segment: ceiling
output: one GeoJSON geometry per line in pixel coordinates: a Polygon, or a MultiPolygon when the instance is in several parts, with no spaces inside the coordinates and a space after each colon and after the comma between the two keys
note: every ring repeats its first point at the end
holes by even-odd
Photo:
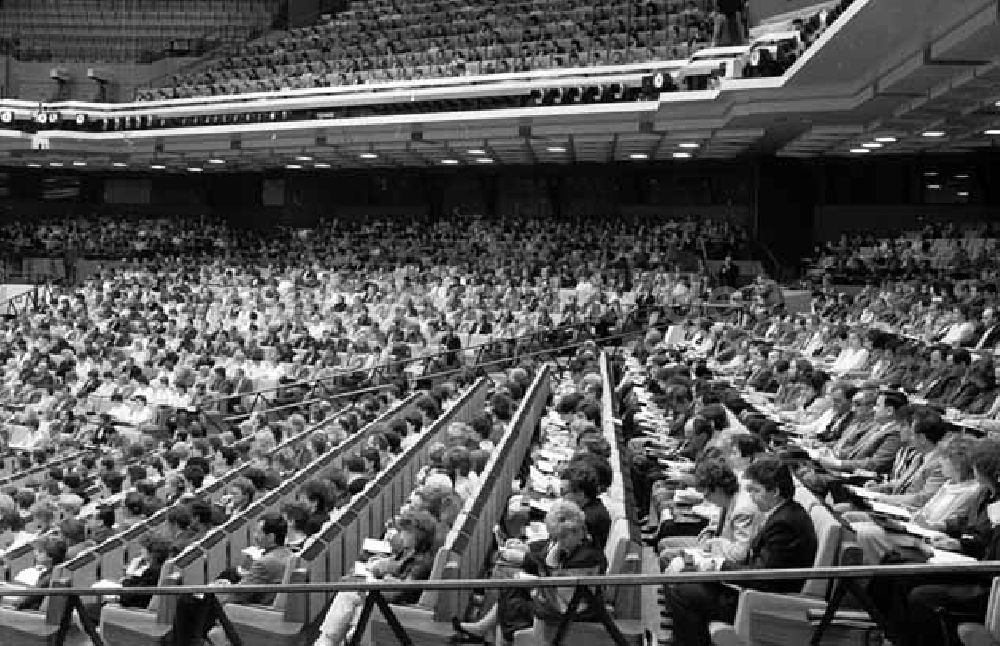
{"type": "Polygon", "coordinates": [[[728,80],[721,90],[663,94],[659,100],[596,106],[578,105],[429,115],[425,114],[151,131],[92,133],[60,132],[41,139],[0,129],[0,166],[136,171],[197,172],[286,168],[291,171],[332,168],[457,167],[507,165],[672,161],[683,162],[689,159],[730,159],[756,153],[800,157],[969,152],[997,146],[1000,137],[983,134],[1000,126],[1000,25],[997,0],[856,0],[840,28],[828,30],[784,78],[728,80]]]}

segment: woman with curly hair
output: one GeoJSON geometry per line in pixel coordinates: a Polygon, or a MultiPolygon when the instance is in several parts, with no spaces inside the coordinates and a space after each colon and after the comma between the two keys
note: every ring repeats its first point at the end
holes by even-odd
{"type": "MultiPolygon", "coordinates": [[[[438,521],[426,511],[410,508],[402,511],[394,522],[394,532],[390,533],[388,540],[393,550],[391,556],[371,559],[366,566],[371,577],[384,581],[421,581],[429,578],[433,564],[438,521]]],[[[364,601],[364,594],[354,591],[342,591],[336,596],[321,625],[320,635],[313,646],[334,646],[343,643],[349,639],[364,601]]],[[[421,594],[419,590],[388,591],[384,595],[389,603],[404,604],[416,602],[421,594]]]]}

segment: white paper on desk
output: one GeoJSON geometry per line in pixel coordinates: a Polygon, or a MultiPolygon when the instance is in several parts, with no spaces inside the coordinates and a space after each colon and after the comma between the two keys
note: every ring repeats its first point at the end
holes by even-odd
{"type": "Polygon", "coordinates": [[[381,554],[388,555],[392,554],[392,549],[390,545],[387,541],[371,538],[365,538],[362,545],[362,550],[371,554],[381,554]]]}
{"type": "Polygon", "coordinates": [[[546,460],[539,460],[535,462],[535,466],[541,473],[546,474],[553,474],[556,470],[555,464],[546,460]]]}
{"type": "Polygon", "coordinates": [[[962,563],[967,562],[975,562],[976,559],[960,553],[946,551],[934,548],[934,555],[926,562],[932,564],[962,563]]]}
{"type": "Polygon", "coordinates": [[[525,535],[529,542],[548,540],[548,535],[546,525],[541,522],[531,522],[527,528],[525,528],[525,535]]]}
{"type": "Polygon", "coordinates": [[[912,513],[907,509],[875,500],[869,502],[874,511],[885,514],[908,520],[912,517],[912,513]]]}
{"type": "Polygon", "coordinates": [[[848,485],[846,488],[853,493],[858,496],[865,499],[876,499],[882,496],[877,492],[866,489],[865,488],[852,485],[848,485]]]}
{"type": "Polygon", "coordinates": [[[926,528],[910,522],[901,523],[908,533],[928,539],[940,538],[947,536],[944,533],[936,530],[926,528]]]}
{"type": "Polygon", "coordinates": [[[242,549],[242,553],[250,557],[254,560],[259,560],[263,556],[264,552],[263,548],[256,546],[249,546],[242,549]]]}

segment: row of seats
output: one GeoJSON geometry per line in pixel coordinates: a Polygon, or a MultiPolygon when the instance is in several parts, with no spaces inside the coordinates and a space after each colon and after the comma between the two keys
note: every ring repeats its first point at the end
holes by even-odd
{"type": "MultiPolygon", "coordinates": [[[[492,529],[504,513],[514,480],[520,469],[536,427],[550,395],[551,371],[545,366],[536,376],[483,472],[478,492],[466,501],[441,547],[437,551],[429,581],[478,578],[494,541],[492,529]]],[[[452,632],[450,617],[464,615],[469,601],[469,590],[429,590],[422,593],[417,603],[411,606],[395,606],[394,612],[414,643],[437,643],[452,632]]],[[[374,643],[391,643],[395,637],[383,617],[373,617],[371,626],[374,643]]]]}
{"type": "MultiPolygon", "coordinates": [[[[314,475],[325,465],[324,460],[339,460],[347,450],[364,443],[381,422],[389,421],[412,411],[417,395],[401,403],[343,443],[238,515],[231,518],[166,564],[161,572],[164,583],[184,580],[173,575],[181,572],[187,576],[189,582],[205,583],[205,567],[218,567],[216,573],[236,564],[243,549],[252,543],[252,521],[266,511],[274,509],[295,495],[303,479],[314,475]],[[201,566],[201,576],[196,575],[201,566]]],[[[87,587],[102,579],[116,579],[126,563],[136,556],[139,539],[146,534],[157,530],[165,520],[168,509],[163,509],[148,519],[58,567],[52,578],[53,584],[67,580],[74,586],[87,587]]],[[[45,605],[38,611],[0,611],[0,626],[10,627],[27,640],[49,635],[58,622],[53,627],[51,607],[45,605]]],[[[145,623],[132,609],[108,608],[111,618],[124,618],[121,626],[113,620],[103,628],[111,633],[111,643],[130,643],[137,631],[154,626],[161,638],[167,636],[172,625],[168,622],[167,628],[155,621],[145,623]],[[118,641],[118,635],[126,641],[118,641]]],[[[246,469],[240,468],[199,491],[199,497],[217,503],[228,485],[246,469]]],[[[153,604],[152,615],[162,618],[171,614],[176,598],[159,599],[153,604]]],[[[273,456],[316,429],[310,430],[287,440],[272,451],[273,456]]]]}

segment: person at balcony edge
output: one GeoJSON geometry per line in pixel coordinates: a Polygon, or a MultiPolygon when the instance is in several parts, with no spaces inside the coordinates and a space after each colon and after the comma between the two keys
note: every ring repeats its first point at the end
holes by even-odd
{"type": "MultiPolygon", "coordinates": [[[[973,457],[984,452],[988,454],[992,447],[986,441],[976,442],[963,438],[954,438],[946,448],[946,458],[943,464],[943,473],[948,479],[938,490],[913,516],[911,522],[923,528],[938,531],[942,534],[931,539],[931,546],[951,551],[960,551],[963,547],[961,541],[955,537],[966,533],[966,528],[974,527],[980,518],[985,516],[985,511],[981,510],[991,491],[978,476],[974,476],[973,457]]],[[[874,522],[863,512],[849,512],[843,516],[856,532],[856,540],[861,548],[865,564],[879,564],[891,552],[908,554],[914,550],[923,553],[926,545],[922,537],[906,533],[891,532],[874,522]]]]}
{"type": "MultiPolygon", "coordinates": [[[[724,570],[804,568],[812,566],[817,548],[817,540],[810,516],[800,504],[793,500],[794,485],[790,469],[776,457],[764,456],[749,466],[744,477],[747,492],[765,519],[759,531],[751,541],[746,559],[732,560],[721,557],[704,559],[700,568],[724,570]]],[[[731,622],[735,619],[739,592],[720,583],[685,583],[667,585],[664,590],[666,605],[673,619],[674,642],[686,646],[711,646],[708,628],[711,621],[731,622]]],[[[743,586],[770,592],[789,593],[798,591],[803,583],[799,580],[751,581],[743,586]]],[[[697,568],[695,562],[675,559],[670,569],[675,572],[697,568]]]]}
{"type": "MultiPolygon", "coordinates": [[[[960,643],[953,631],[959,622],[983,623],[986,614],[993,574],[979,576],[963,573],[952,576],[945,574],[935,576],[933,582],[925,578],[881,578],[871,581],[870,590],[873,600],[886,615],[890,628],[908,646],[931,646],[960,643]]],[[[997,500],[1000,489],[1000,442],[986,441],[980,445],[973,459],[973,470],[982,490],[960,539],[950,538],[950,548],[959,548],[967,555],[982,561],[1000,560],[1000,504],[997,500]]],[[[910,560],[922,561],[926,556],[912,551],[905,553],[895,553],[884,562],[898,563],[910,560]]]]}

